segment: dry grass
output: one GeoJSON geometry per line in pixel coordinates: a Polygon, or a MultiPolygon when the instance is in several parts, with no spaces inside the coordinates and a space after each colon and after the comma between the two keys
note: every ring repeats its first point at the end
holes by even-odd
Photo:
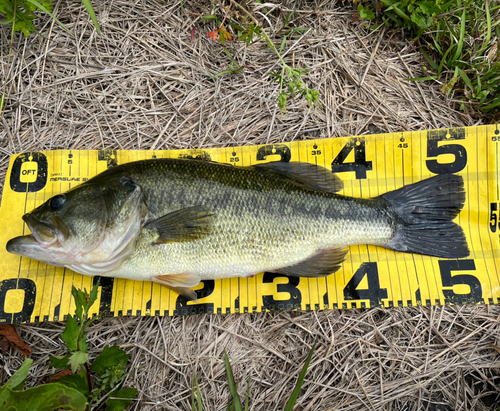
{"type": "MultiPolygon", "coordinates": [[[[242,74],[211,79],[213,75],[227,68],[228,60],[219,44],[205,38],[214,25],[200,21],[200,15],[209,13],[210,1],[184,2],[185,17],[181,15],[180,1],[94,1],[103,36],[99,38],[80,2],[57,1],[57,17],[75,33],[74,39],[45,17],[38,26],[46,38],[15,36],[11,64],[6,65],[11,33],[4,25],[0,29],[0,74],[6,82],[6,106],[0,122],[0,176],[3,183],[9,155],[26,150],[77,149],[160,149],[217,147],[287,141],[302,139],[475,125],[482,121],[457,109],[457,103],[442,96],[439,85],[410,83],[404,79],[421,76],[423,61],[416,50],[396,32],[371,32],[349,21],[353,13],[348,1],[283,1],[267,19],[259,17],[271,36],[281,42],[278,31],[290,10],[298,9],[293,25],[312,29],[305,36],[287,41],[287,63],[312,69],[305,80],[320,91],[321,106],[312,112],[302,98],[289,103],[288,116],[281,116],[276,101],[277,85],[269,83],[268,72],[277,68],[272,51],[260,42],[247,47],[238,42],[227,45],[240,64],[249,67],[242,74]],[[193,27],[197,28],[193,44],[190,35],[193,27]]],[[[206,410],[224,410],[228,396],[222,352],[227,350],[243,392],[248,376],[254,411],[282,409],[313,341],[319,341],[300,400],[300,410],[486,410],[498,397],[500,358],[490,344],[500,345],[500,308],[496,307],[446,307],[204,316],[185,318],[118,318],[99,321],[89,332],[93,353],[98,353],[107,344],[123,344],[132,355],[132,372],[126,383],[141,390],[132,409],[190,410],[191,375],[196,366],[206,410]]],[[[61,323],[19,325],[21,336],[33,347],[35,363],[29,385],[54,371],[47,366],[49,355],[62,354],[61,323]]],[[[0,382],[20,366],[21,361],[13,351],[3,357],[0,382]]]]}

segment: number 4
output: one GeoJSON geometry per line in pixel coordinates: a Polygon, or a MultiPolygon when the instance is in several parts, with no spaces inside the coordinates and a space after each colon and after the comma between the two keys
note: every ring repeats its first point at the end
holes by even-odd
{"type": "Polygon", "coordinates": [[[370,300],[370,306],[372,307],[381,305],[381,299],[387,299],[388,297],[387,289],[383,288],[380,288],[379,276],[377,263],[373,262],[366,263],[362,263],[344,289],[344,298],[347,300],[370,300]],[[368,289],[357,289],[365,276],[367,275],[368,289]]]}
{"type": "Polygon", "coordinates": [[[372,161],[366,161],[365,140],[364,138],[353,138],[349,140],[336,157],[331,164],[332,168],[332,173],[354,171],[356,175],[356,179],[367,179],[366,170],[372,170],[372,161]],[[354,148],[355,161],[350,163],[345,163],[346,159],[354,148]]]}

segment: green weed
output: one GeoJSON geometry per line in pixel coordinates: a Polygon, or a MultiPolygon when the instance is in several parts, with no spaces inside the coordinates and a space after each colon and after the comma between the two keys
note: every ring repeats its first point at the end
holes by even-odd
{"type": "Polygon", "coordinates": [[[106,411],[121,411],[126,409],[138,391],[134,388],[123,388],[124,379],[126,375],[125,370],[130,356],[116,346],[105,347],[102,352],[93,362],[89,363],[88,345],[87,341],[86,330],[97,317],[89,318],[89,310],[96,300],[98,293],[98,283],[90,292],[78,290],[73,286],[72,293],[76,306],[75,314],[77,318],[68,317],[64,331],[61,335],[70,353],[64,356],[50,356],[51,366],[69,371],[60,373],[56,377],[56,381],[22,391],[32,360],[28,358],[19,369],[0,390],[0,409],[10,409],[18,411],[65,409],[83,411],[90,411],[104,405],[106,411]],[[59,377],[62,373],[67,375],[59,377]]]}
{"type": "Polygon", "coordinates": [[[286,112],[288,98],[294,98],[299,95],[306,99],[310,107],[314,108],[319,102],[319,91],[310,88],[303,79],[309,69],[297,69],[289,66],[284,60],[282,55],[287,39],[295,34],[299,34],[308,29],[301,28],[292,28],[288,27],[290,21],[295,12],[290,13],[286,18],[280,32],[284,35],[279,50],[254,16],[240,4],[231,0],[230,5],[225,8],[224,16],[221,21],[216,14],[203,16],[201,20],[214,20],[218,28],[210,32],[206,35],[213,40],[219,40],[231,62],[229,69],[216,74],[214,78],[226,74],[235,74],[241,72],[243,69],[224,46],[225,42],[233,39],[224,25],[226,21],[235,33],[238,40],[245,42],[247,46],[260,39],[270,48],[274,51],[281,65],[281,69],[270,73],[271,81],[279,84],[278,105],[282,112],[286,112]],[[232,6],[238,10],[231,11],[232,6]],[[241,16],[237,11],[242,12],[241,16]]]}
{"type": "Polygon", "coordinates": [[[381,0],[377,2],[380,10],[376,10],[370,5],[358,5],[359,17],[366,20],[374,20],[377,14],[387,26],[405,28],[416,42],[429,65],[427,77],[409,79],[413,81],[444,80],[442,92],[448,96],[453,90],[458,90],[462,95],[464,101],[469,101],[477,108],[487,114],[498,115],[500,108],[500,54],[498,48],[500,36],[500,4],[495,0],[381,0]]]}
{"type": "MultiPolygon", "coordinates": [[[[70,31],[51,13],[53,5],[53,0],[47,0],[40,1],[32,0],[0,0],[0,25],[12,25],[9,53],[7,66],[9,66],[11,58],[13,41],[15,32],[22,31],[26,37],[35,32],[39,32],[35,29],[34,20],[37,18],[36,11],[40,11],[47,14],[68,33],[72,35],[70,31]]],[[[100,28],[98,24],[97,19],[90,0],[82,0],[99,34],[101,34],[100,28]]],[[[0,98],[0,115],[2,114],[6,93],[7,81],[4,81],[4,85],[2,94],[0,98]]]]}
{"type": "MultiPolygon", "coordinates": [[[[53,0],[44,0],[40,1],[32,0],[0,0],[0,13],[4,14],[6,20],[0,20],[0,23],[5,25],[12,24],[12,31],[15,32],[22,31],[25,36],[27,36],[36,31],[34,24],[34,21],[37,17],[34,11],[40,11],[47,14],[52,18],[65,30],[70,34],[72,33],[51,13],[53,6],[53,0]]],[[[99,34],[101,34],[97,19],[90,0],[82,0],[99,34]]]]}
{"type": "MultiPolygon", "coordinates": [[[[249,395],[250,379],[248,381],[244,405],[239,395],[236,383],[233,374],[230,362],[226,353],[224,353],[224,358],[231,397],[227,406],[227,411],[248,411],[250,399],[249,395]]],[[[316,346],[316,342],[311,349],[304,365],[302,369],[294,389],[283,411],[292,411],[296,403],[309,365],[316,346]]],[[[201,399],[201,395],[196,373],[196,370],[194,373],[192,387],[192,399],[191,403],[192,407],[192,411],[203,411],[203,407],[201,399]]]]}

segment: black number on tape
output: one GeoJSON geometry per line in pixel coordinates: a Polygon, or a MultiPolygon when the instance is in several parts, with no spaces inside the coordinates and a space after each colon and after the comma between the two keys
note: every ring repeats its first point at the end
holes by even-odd
{"type": "Polygon", "coordinates": [[[347,300],[369,300],[372,307],[380,305],[382,299],[387,299],[388,297],[387,289],[383,288],[380,288],[379,276],[377,264],[378,263],[372,262],[362,263],[344,289],[344,298],[347,300]],[[357,289],[365,276],[367,277],[368,287],[367,289],[357,289]]]}
{"type": "Polygon", "coordinates": [[[0,323],[20,323],[28,321],[33,313],[36,297],[36,285],[33,280],[24,278],[13,278],[11,279],[6,279],[0,282],[0,323]],[[11,307],[5,307],[8,291],[20,290],[24,291],[24,298],[22,307],[20,311],[15,313],[11,312],[11,307]]]}
{"type": "Polygon", "coordinates": [[[277,144],[273,145],[269,145],[263,146],[259,148],[256,157],[257,161],[261,161],[266,160],[267,156],[280,155],[280,161],[285,162],[289,162],[291,158],[291,151],[289,147],[283,144],[277,144]]]}
{"type": "MultiPolygon", "coordinates": [[[[176,307],[174,315],[201,314],[202,313],[214,313],[214,303],[206,303],[192,304],[188,305],[188,301],[185,296],[178,295],[176,302],[176,307]]],[[[215,280],[206,280],[202,281],[203,287],[202,289],[196,290],[197,298],[200,299],[207,297],[213,293],[215,289],[215,280]]]]}
{"type": "Polygon", "coordinates": [[[490,206],[490,228],[491,232],[495,233],[497,230],[497,226],[500,231],[500,220],[498,210],[498,204],[496,203],[491,203],[490,206]]]}
{"type": "Polygon", "coordinates": [[[106,161],[107,163],[107,168],[110,168],[118,165],[117,160],[117,151],[115,150],[99,150],[98,153],[98,161],[106,161]]]}
{"type": "Polygon", "coordinates": [[[211,157],[207,152],[200,150],[190,150],[190,152],[186,154],[180,154],[179,157],[180,158],[195,160],[202,161],[211,161],[211,157]]]}
{"type": "Polygon", "coordinates": [[[99,316],[106,317],[113,316],[114,312],[111,311],[112,299],[113,297],[114,279],[113,277],[104,277],[94,276],[92,285],[95,286],[98,280],[101,288],[101,292],[99,306],[99,316]]]}
{"type": "Polygon", "coordinates": [[[454,128],[447,130],[433,130],[428,132],[427,139],[427,157],[430,158],[426,162],[427,167],[430,172],[437,174],[445,174],[456,173],[464,169],[467,164],[467,153],[465,147],[459,144],[445,144],[439,145],[439,143],[445,143],[448,141],[465,140],[465,130],[462,128],[454,128]],[[449,163],[438,163],[438,157],[445,154],[451,154],[455,157],[453,161],[449,163]]]}
{"type": "Polygon", "coordinates": [[[19,154],[14,161],[10,176],[10,186],[13,191],[18,192],[36,192],[42,190],[46,185],[48,173],[48,162],[46,157],[43,153],[33,152],[19,154]]]}
{"type": "Polygon", "coordinates": [[[366,161],[365,138],[351,138],[341,150],[331,164],[333,173],[354,171],[357,179],[366,179],[367,177],[366,170],[372,170],[372,161],[366,161]],[[355,161],[346,164],[345,160],[354,148],[354,153],[355,161]]]}
{"type": "Polygon", "coordinates": [[[439,265],[443,288],[443,292],[446,303],[459,304],[471,304],[483,302],[482,293],[482,289],[480,281],[477,277],[471,274],[464,274],[452,275],[453,271],[476,271],[474,260],[440,260],[439,265]],[[469,293],[465,294],[457,294],[451,287],[462,284],[467,285],[470,289],[469,293]]]}
{"type": "Polygon", "coordinates": [[[286,310],[301,309],[302,296],[300,291],[297,287],[300,281],[299,277],[291,277],[281,274],[271,273],[265,272],[263,278],[263,283],[274,283],[274,278],[287,278],[289,283],[281,284],[277,284],[276,287],[278,293],[289,293],[289,298],[284,300],[280,299],[275,299],[273,295],[269,295],[263,296],[263,308],[271,310],[286,310]]]}

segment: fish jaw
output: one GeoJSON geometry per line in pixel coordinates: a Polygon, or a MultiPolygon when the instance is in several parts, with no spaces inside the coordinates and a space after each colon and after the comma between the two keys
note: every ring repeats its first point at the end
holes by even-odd
{"type": "Polygon", "coordinates": [[[41,243],[32,235],[28,235],[26,236],[19,236],[12,239],[7,242],[6,247],[7,251],[14,254],[33,259],[49,264],[57,266],[61,266],[63,265],[57,261],[62,258],[67,258],[67,253],[54,250],[50,250],[50,256],[53,257],[53,261],[47,259],[49,245],[45,246],[41,243]]]}

